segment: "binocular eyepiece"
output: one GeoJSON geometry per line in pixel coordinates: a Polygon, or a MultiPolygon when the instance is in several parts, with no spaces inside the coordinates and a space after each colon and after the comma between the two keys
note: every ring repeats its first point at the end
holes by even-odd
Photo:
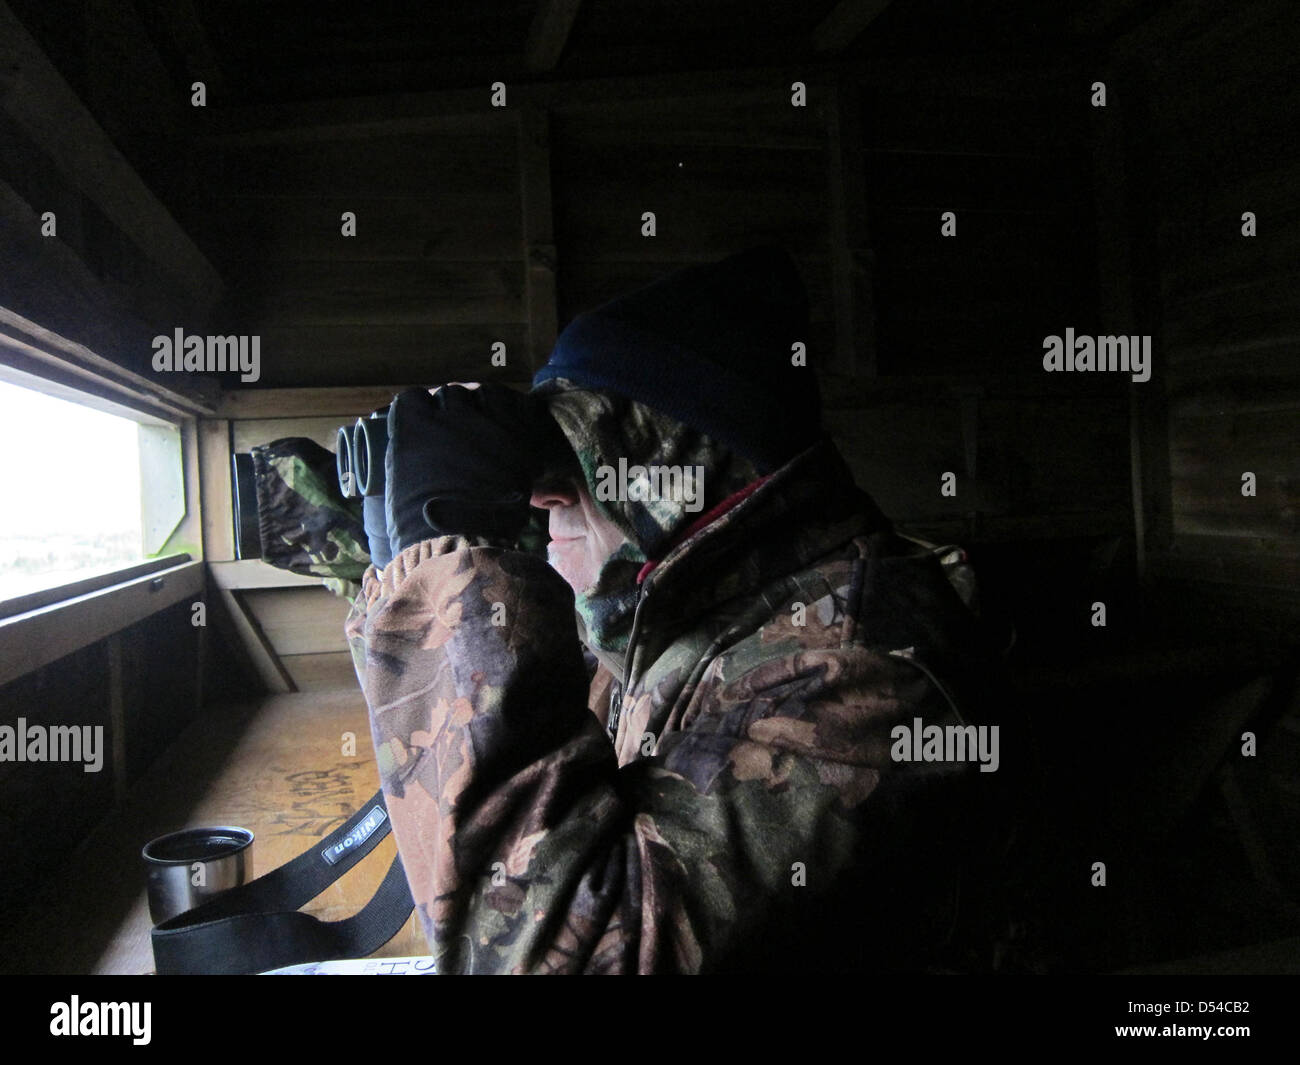
{"type": "Polygon", "coordinates": [[[336,464],[340,489],[345,498],[384,496],[384,460],[388,441],[387,422],[387,406],[366,418],[359,418],[353,426],[342,426],[337,430],[336,447],[336,464]]]}

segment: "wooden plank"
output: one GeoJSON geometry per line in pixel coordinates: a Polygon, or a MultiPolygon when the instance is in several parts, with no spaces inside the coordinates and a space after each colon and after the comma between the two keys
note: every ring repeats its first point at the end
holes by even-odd
{"type": "Polygon", "coordinates": [[[107,639],[106,645],[109,668],[108,682],[109,694],[109,736],[111,745],[110,758],[115,804],[122,802],[127,789],[126,718],[123,697],[122,651],[120,634],[116,633],[107,639]]]}
{"type": "Polygon", "coordinates": [[[1081,109],[1062,107],[1053,100],[1030,98],[1009,100],[966,97],[919,98],[902,107],[897,98],[874,94],[863,101],[863,145],[878,166],[886,163],[880,156],[907,153],[924,155],[1001,156],[1032,158],[1071,156],[1088,133],[1081,126],[1081,109]]]}
{"type": "Polygon", "coordinates": [[[246,657],[270,693],[286,693],[294,690],[293,683],[259,625],[243,604],[240,593],[232,589],[217,586],[217,594],[224,611],[223,617],[228,621],[232,631],[227,634],[234,647],[246,657]]]}
{"type": "Polygon", "coordinates": [[[1300,452],[1300,411],[1289,409],[1257,414],[1242,414],[1229,410],[1219,414],[1181,418],[1172,424],[1169,445],[1173,473],[1189,473],[1203,468],[1206,462],[1219,469],[1235,469],[1240,462],[1262,462],[1267,466],[1286,469],[1300,452]]]}
{"type": "Polygon", "coordinates": [[[321,587],[322,578],[301,575],[272,566],[260,559],[244,559],[221,562],[211,562],[207,564],[208,571],[216,587],[225,590],[239,591],[252,589],[321,587]]]}
{"type": "Polygon", "coordinates": [[[714,150],[731,148],[810,152],[823,152],[825,147],[824,104],[820,98],[805,108],[774,106],[771,100],[721,99],[702,105],[700,100],[684,99],[671,100],[644,99],[617,102],[602,110],[585,110],[578,114],[552,116],[552,132],[565,154],[575,147],[626,145],[641,148],[660,146],[666,153],[684,148],[714,150]]]}
{"type": "Polygon", "coordinates": [[[187,562],[156,573],[143,575],[109,588],[101,589],[32,611],[0,620],[0,684],[54,661],[78,649],[98,641],[182,600],[199,598],[203,585],[202,563],[187,562]]]}
{"type": "Polygon", "coordinates": [[[512,113],[508,128],[464,135],[376,137],[361,141],[338,141],[272,144],[226,150],[219,156],[221,189],[227,195],[289,195],[348,199],[352,197],[418,198],[437,205],[445,195],[450,210],[471,195],[517,194],[518,178],[512,113]]]}
{"type": "Polygon", "coordinates": [[[221,296],[222,282],[218,274],[106,135],[6,3],[0,4],[0,105],[53,160],[61,173],[104,212],[108,219],[139,242],[139,249],[182,284],[200,313],[206,313],[221,296]]]}
{"type": "Polygon", "coordinates": [[[366,261],[499,262],[519,258],[521,233],[517,209],[517,190],[486,187],[468,192],[440,193],[426,197],[342,196],[298,196],[289,194],[227,195],[216,197],[206,209],[205,239],[227,268],[234,277],[251,258],[281,262],[366,261]],[[356,237],[343,237],[341,217],[346,210],[356,215],[356,237]]]}
{"type": "Polygon", "coordinates": [[[981,506],[995,512],[1042,512],[1086,506],[1118,512],[1132,507],[1128,473],[1129,464],[1126,396],[1028,401],[1011,401],[985,397],[980,404],[979,446],[981,506]]]}
{"type": "Polygon", "coordinates": [[[491,108],[488,87],[417,93],[397,93],[301,103],[213,109],[207,117],[206,143],[239,146],[313,143],[426,133],[511,132],[516,118],[509,110],[524,104],[573,115],[651,101],[655,107],[683,100],[709,101],[709,107],[750,102],[760,106],[788,105],[790,83],[803,80],[811,90],[842,78],[911,98],[923,96],[1017,99],[1070,95],[1086,70],[1082,64],[1055,57],[1032,66],[1016,53],[986,53],[976,56],[875,57],[869,65],[827,62],[756,68],[514,84],[509,87],[510,108],[491,108]]]}
{"type": "MultiPolygon", "coordinates": [[[[562,314],[566,316],[598,305],[641,286],[662,278],[682,267],[691,265],[691,260],[649,261],[596,260],[565,258],[560,269],[560,291],[562,299],[562,314]]],[[[829,264],[824,257],[797,255],[795,261],[809,295],[812,322],[830,322],[833,318],[829,264]]],[[[727,252],[738,250],[733,246],[727,252]]]]}
{"type": "Polygon", "coordinates": [[[282,656],[282,662],[294,681],[297,690],[304,692],[345,689],[354,690],[358,683],[351,652],[335,652],[282,656]]]}
{"type": "Polygon", "coordinates": [[[806,64],[754,70],[667,74],[554,82],[515,83],[509,86],[509,108],[492,108],[488,86],[420,93],[387,93],[380,97],[366,97],[212,110],[206,139],[211,143],[252,146],[297,143],[336,142],[346,139],[431,133],[513,132],[515,118],[510,109],[526,105],[551,110],[600,110],[625,102],[711,98],[724,101],[789,101],[789,86],[794,79],[808,82],[811,76],[806,64]]]}
{"type": "MultiPolygon", "coordinates": [[[[304,418],[260,419],[250,421],[232,422],[232,448],[236,453],[249,451],[253,447],[286,437],[308,437],[332,452],[336,446],[336,432],[342,424],[351,424],[356,419],[342,419],[330,416],[304,418]]],[[[369,411],[360,411],[357,417],[364,416],[369,411]]]]}
{"type": "MultiPolygon", "coordinates": [[[[1190,417],[1220,415],[1231,411],[1238,414],[1258,414],[1300,409],[1300,371],[1287,376],[1252,376],[1241,374],[1235,366],[1230,374],[1209,374],[1203,382],[1191,383],[1181,379],[1173,369],[1169,375],[1169,412],[1172,420],[1190,417]]],[[[1294,344],[1293,357],[1300,365],[1300,344],[1294,344]]]]}
{"type": "Polygon", "coordinates": [[[220,419],[201,419],[198,423],[198,439],[204,562],[225,561],[234,558],[233,506],[231,487],[230,434],[228,421],[220,419]]]}
{"type": "Polygon", "coordinates": [[[1242,291],[1271,277],[1284,277],[1300,256],[1300,206],[1256,217],[1263,228],[1261,237],[1249,238],[1241,234],[1241,210],[1205,222],[1161,227],[1161,256],[1164,264],[1161,281],[1162,299],[1174,315],[1179,313],[1179,306],[1193,303],[1206,296],[1231,290],[1242,291]]]}
{"type": "Polygon", "coordinates": [[[184,393],[125,369],[82,345],[66,338],[0,305],[0,346],[78,382],[87,389],[94,386],[109,390],[118,403],[139,408],[143,405],[152,412],[159,410],[188,414],[210,413],[211,406],[196,396],[184,393]]]}
{"type": "Polygon", "coordinates": [[[520,111],[519,148],[523,240],[525,263],[525,313],[528,326],[528,352],[530,368],[535,371],[545,363],[554,345],[558,332],[556,282],[557,253],[554,228],[551,177],[550,129],[548,115],[540,109],[529,107],[520,111]]]}
{"type": "Polygon", "coordinates": [[[394,392],[389,386],[365,386],[348,388],[320,388],[242,389],[223,392],[216,408],[216,416],[234,421],[265,418],[330,416],[340,418],[355,417],[384,405],[392,399],[394,392]]]}
{"type": "Polygon", "coordinates": [[[148,7],[151,17],[161,20],[175,53],[183,60],[186,73],[190,79],[203,81],[208,91],[210,104],[217,103],[225,93],[226,81],[220,60],[209,41],[208,36],[191,0],[149,0],[148,7]]]}
{"type": "Polygon", "coordinates": [[[1139,580],[1144,579],[1149,556],[1165,550],[1173,534],[1168,447],[1169,428],[1165,381],[1164,345],[1167,335],[1159,310],[1159,255],[1154,206],[1159,196],[1152,182],[1150,155],[1147,145],[1150,116],[1144,104],[1149,88],[1143,73],[1134,63],[1109,68],[1102,79],[1119,95],[1121,103],[1095,110],[1092,117],[1095,133],[1094,170],[1101,180],[1095,182],[1098,233],[1103,234],[1099,300],[1105,334],[1152,335],[1154,349],[1149,381],[1133,385],[1130,394],[1130,476],[1139,580]]]}
{"type": "MultiPolygon", "coordinates": [[[[225,709],[195,723],[140,780],[125,805],[111,814],[25,913],[8,922],[5,951],[18,972],[148,973],[153,970],[148,911],[139,853],[141,841],[191,825],[237,824],[253,831],[252,876],[264,875],[312,847],[374,793],[378,780],[365,701],[354,685],[352,689],[274,696],[257,703],[225,709]],[[355,737],[355,754],[344,754],[343,734],[355,737]],[[98,877],[83,876],[86,867],[99,871],[98,877]]],[[[392,838],[303,909],[324,921],[354,915],[376,890],[396,851],[392,838]]],[[[428,947],[414,915],[397,937],[376,953],[377,958],[427,954],[428,947]]]]}
{"type": "Polygon", "coordinates": [[[372,394],[378,381],[379,401],[360,409],[363,414],[388,402],[404,383],[436,384],[451,380],[468,381],[491,379],[508,383],[528,381],[531,377],[527,356],[527,326],[522,323],[487,322],[465,325],[399,325],[376,322],[330,325],[264,325],[257,331],[262,338],[262,377],[258,383],[268,388],[246,390],[250,395],[263,390],[294,392],[293,386],[306,379],[323,388],[349,386],[343,390],[372,394]],[[506,367],[490,365],[494,342],[506,344],[506,367]]]}
{"type": "Polygon", "coordinates": [[[1044,210],[1081,201],[1087,190],[1086,180],[1067,159],[1047,156],[979,155],[944,156],[930,153],[890,153],[887,164],[873,167],[872,191],[874,208],[880,211],[927,207],[935,211],[935,231],[939,230],[938,211],[951,209],[960,215],[967,212],[1044,210]]]}
{"type": "Polygon", "coordinates": [[[0,618],[28,612],[78,596],[110,587],[143,575],[156,573],[192,560],[186,553],[153,559],[106,573],[99,574],[50,588],[7,599],[0,603],[0,618]]]}
{"type": "Polygon", "coordinates": [[[812,44],[815,52],[830,53],[842,51],[858,39],[871,23],[889,6],[890,0],[841,0],[812,31],[812,44]]]}
{"type": "Polygon", "coordinates": [[[348,602],[321,587],[254,590],[248,590],[241,593],[245,606],[256,621],[277,656],[347,651],[347,644],[342,630],[351,606],[348,602]]]}
{"type": "MultiPolygon", "coordinates": [[[[524,321],[524,267],[518,263],[341,262],[337,263],[268,263],[251,267],[245,279],[257,309],[256,329],[271,325],[355,325],[359,324],[472,325],[487,323],[518,323],[524,321]]],[[[264,362],[271,355],[264,349],[264,362]]]]}
{"type": "Polygon", "coordinates": [[[528,38],[525,44],[525,64],[528,70],[541,73],[553,70],[556,66],[567,42],[574,22],[581,6],[582,0],[538,0],[537,10],[529,30],[528,38]]]}
{"type": "Polygon", "coordinates": [[[866,211],[868,201],[861,138],[861,118],[857,87],[841,86],[834,89],[828,112],[829,235],[836,339],[833,369],[837,372],[872,378],[877,372],[871,250],[866,211]]]}
{"type": "Polygon", "coordinates": [[[164,552],[179,551],[196,558],[201,557],[203,540],[198,429],[197,419],[190,418],[180,425],[184,491],[184,515],[164,546],[164,552]]]}
{"type": "Polygon", "coordinates": [[[848,409],[863,412],[898,402],[914,402],[922,405],[950,403],[954,411],[962,396],[977,386],[983,399],[1021,400],[1036,401],[1043,399],[1073,401],[1080,399],[1108,397],[1117,410],[1122,409],[1129,388],[1126,383],[1109,374],[1077,375],[1008,373],[997,374],[961,374],[926,376],[878,377],[869,381],[828,374],[819,375],[824,410],[848,409]]]}
{"type": "Polygon", "coordinates": [[[958,402],[954,397],[937,394],[928,402],[881,402],[871,405],[869,417],[860,409],[826,411],[823,419],[859,483],[891,518],[905,522],[942,516],[957,518],[976,507],[976,486],[962,477],[963,455],[958,402]],[[959,473],[958,493],[956,499],[940,495],[940,477],[946,470],[959,473]]]}
{"type": "Polygon", "coordinates": [[[173,83],[133,5],[123,5],[114,0],[83,0],[82,6],[86,54],[94,58],[86,62],[82,100],[103,124],[105,133],[117,145],[130,149],[139,145],[142,134],[176,139],[181,125],[182,101],[188,107],[188,93],[181,93],[173,83]]]}
{"type": "Polygon", "coordinates": [[[1171,550],[1153,561],[1153,571],[1163,579],[1234,585],[1245,595],[1251,589],[1268,588],[1286,592],[1295,597],[1300,586],[1300,561],[1293,556],[1277,553],[1262,553],[1256,548],[1261,538],[1236,536],[1228,532],[1222,535],[1180,531],[1171,550]],[[1210,543],[1212,547],[1187,548],[1184,544],[1192,541],[1210,543]]]}
{"type": "Polygon", "coordinates": [[[1167,340],[1172,347],[1187,347],[1208,342],[1239,342],[1265,339],[1292,332],[1300,309],[1300,292],[1296,291],[1297,273],[1259,278],[1216,292],[1208,292],[1196,301],[1171,309],[1168,319],[1167,340]]]}

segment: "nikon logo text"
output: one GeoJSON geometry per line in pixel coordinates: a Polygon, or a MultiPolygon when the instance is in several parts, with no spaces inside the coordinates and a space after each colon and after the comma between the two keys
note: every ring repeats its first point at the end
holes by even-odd
{"type": "Polygon", "coordinates": [[[72,995],[69,1002],[55,1002],[51,1006],[50,1034],[56,1036],[131,1036],[134,1045],[148,1045],[151,1039],[151,1003],[119,1003],[81,1002],[78,996],[72,995]]]}
{"type": "Polygon", "coordinates": [[[179,326],[172,336],[160,335],[152,339],[153,353],[152,366],[155,372],[239,372],[241,382],[256,382],[260,376],[260,336],[187,336],[179,326]]]}
{"type": "Polygon", "coordinates": [[[83,772],[99,772],[103,765],[103,726],[28,726],[25,718],[19,716],[15,726],[0,726],[0,761],[33,762],[65,762],[84,761],[83,772]]]}

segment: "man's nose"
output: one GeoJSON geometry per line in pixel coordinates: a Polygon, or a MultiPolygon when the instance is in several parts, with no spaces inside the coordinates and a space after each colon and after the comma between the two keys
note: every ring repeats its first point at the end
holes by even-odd
{"type": "Polygon", "coordinates": [[[546,509],[576,505],[579,498],[576,487],[565,483],[548,483],[537,485],[530,499],[530,505],[535,508],[546,509]]]}

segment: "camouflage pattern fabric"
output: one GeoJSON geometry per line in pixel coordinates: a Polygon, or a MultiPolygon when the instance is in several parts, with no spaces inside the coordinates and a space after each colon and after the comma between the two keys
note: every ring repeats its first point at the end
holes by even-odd
{"type": "Polygon", "coordinates": [[[270,564],[298,574],[325,578],[326,587],[350,599],[355,596],[360,580],[370,562],[360,500],[344,500],[338,486],[335,455],[309,438],[285,438],[252,448],[259,513],[259,529],[263,559],[270,564]]]}
{"type": "Polygon", "coordinates": [[[655,498],[605,501],[593,493],[597,507],[629,538],[602,567],[594,586],[577,596],[576,607],[587,645],[618,656],[625,653],[638,594],[636,577],[648,560],[657,559],[674,538],[703,513],[760,477],[755,465],[704,434],[635,401],[605,392],[575,388],[563,379],[551,379],[536,390],[547,397],[547,407],[573,448],[584,482],[594,487],[600,467],[617,469],[620,456],[651,456],[656,464],[704,470],[698,498],[655,498]]]}
{"type": "Polygon", "coordinates": [[[998,712],[991,662],[974,622],[933,555],[902,542],[853,479],[834,446],[825,440],[789,463],[701,531],[672,547],[641,584],[621,698],[608,715],[590,694],[611,684],[604,668],[590,679],[575,633],[574,596],[560,576],[537,557],[460,537],[439,537],[408,547],[381,572],[369,568],[345,627],[371,714],[372,733],[395,835],[429,944],[441,972],[516,973],[859,970],[970,964],[958,932],[963,871],[992,853],[987,832],[999,774],[980,774],[973,763],[893,762],[890,731],[896,724],[979,722],[998,712]]]}

